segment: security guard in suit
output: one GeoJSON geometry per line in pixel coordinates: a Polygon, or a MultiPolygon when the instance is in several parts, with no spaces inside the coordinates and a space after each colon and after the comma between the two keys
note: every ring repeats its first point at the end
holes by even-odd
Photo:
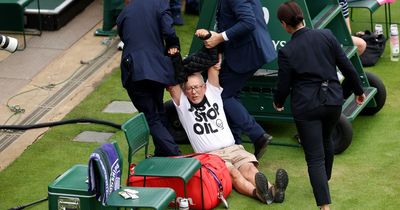
{"type": "Polygon", "coordinates": [[[291,93],[291,109],[305,155],[311,184],[317,205],[322,209],[328,209],[331,202],[328,181],[331,177],[334,155],[334,150],[331,133],[341,114],[341,107],[344,101],[342,90],[337,74],[336,65],[347,79],[351,82],[357,104],[362,104],[365,99],[361,83],[354,67],[342,49],[340,44],[329,29],[311,29],[304,27],[303,22],[304,17],[300,7],[293,1],[282,4],[278,9],[278,18],[281,22],[284,29],[292,35],[291,39],[278,53],[278,63],[279,67],[277,89],[274,95],[274,107],[279,111],[283,111],[283,105],[287,96],[291,93]]]}
{"type": "Polygon", "coordinates": [[[214,47],[221,43],[221,47],[224,57],[222,64],[220,76],[220,83],[224,90],[222,94],[226,115],[237,144],[241,143],[241,136],[242,132],[248,135],[255,147],[255,156],[259,159],[263,154],[268,143],[272,139],[248,112],[239,99],[239,93],[244,86],[247,80],[251,78],[256,71],[263,65],[270,62],[276,58],[276,53],[267,26],[260,1],[234,0],[218,0],[216,16],[216,26],[217,32],[212,32],[212,37],[203,42],[208,49],[214,47]]]}
{"type": "Polygon", "coordinates": [[[122,10],[117,19],[118,32],[120,37],[124,44],[121,62],[121,69],[122,73],[121,78],[123,87],[127,90],[128,94],[134,105],[139,111],[144,113],[149,126],[155,147],[154,156],[165,156],[178,155],[181,153],[173,138],[166,128],[167,121],[163,104],[164,87],[175,83],[173,66],[170,57],[167,56],[167,52],[173,54],[179,50],[179,40],[173,27],[173,19],[170,12],[168,0],[133,0],[122,10]]]}

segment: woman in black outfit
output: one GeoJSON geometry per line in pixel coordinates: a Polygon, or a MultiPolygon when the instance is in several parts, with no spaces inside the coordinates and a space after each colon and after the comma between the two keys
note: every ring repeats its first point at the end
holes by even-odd
{"type": "Polygon", "coordinates": [[[277,15],[284,29],[292,35],[291,40],[278,52],[278,62],[279,66],[277,90],[274,95],[274,108],[278,111],[282,111],[285,100],[291,93],[291,109],[305,155],[310,180],[317,205],[322,209],[328,209],[331,202],[328,181],[331,175],[334,153],[333,143],[331,139],[331,133],[341,114],[341,107],[344,101],[341,86],[337,76],[336,65],[342,73],[352,84],[352,88],[356,96],[355,99],[357,104],[363,104],[365,97],[361,84],[355,69],[343,51],[340,44],[329,29],[310,29],[305,27],[303,23],[304,16],[301,9],[293,0],[279,6],[277,15]]]}

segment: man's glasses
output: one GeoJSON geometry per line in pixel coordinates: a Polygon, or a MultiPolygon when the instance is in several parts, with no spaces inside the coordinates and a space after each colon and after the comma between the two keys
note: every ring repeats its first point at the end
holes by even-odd
{"type": "Polygon", "coordinates": [[[185,88],[186,93],[187,92],[191,92],[189,91],[195,90],[197,92],[203,87],[206,85],[204,84],[200,85],[196,85],[188,87],[185,88]]]}

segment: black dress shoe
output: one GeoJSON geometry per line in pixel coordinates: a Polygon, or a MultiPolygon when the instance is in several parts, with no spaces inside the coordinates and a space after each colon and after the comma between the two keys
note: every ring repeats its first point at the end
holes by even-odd
{"type": "Polygon", "coordinates": [[[285,195],[285,191],[288,185],[288,181],[289,181],[287,172],[283,169],[278,169],[276,172],[276,176],[274,188],[275,188],[274,202],[277,203],[281,203],[284,201],[285,195]]]}
{"type": "Polygon", "coordinates": [[[256,190],[257,196],[263,203],[270,204],[272,203],[274,199],[273,197],[272,190],[268,188],[268,181],[266,177],[263,173],[259,172],[258,171],[255,175],[256,190]]]}
{"type": "Polygon", "coordinates": [[[264,154],[266,151],[268,145],[271,141],[273,137],[270,135],[266,133],[264,135],[257,140],[254,144],[255,150],[254,154],[257,160],[261,159],[264,154]]]}

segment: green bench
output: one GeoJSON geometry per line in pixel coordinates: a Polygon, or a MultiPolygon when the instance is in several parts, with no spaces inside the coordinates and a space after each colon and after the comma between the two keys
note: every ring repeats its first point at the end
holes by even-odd
{"type": "MultiPolygon", "coordinates": [[[[0,0],[0,31],[15,32],[22,34],[24,39],[24,43],[23,47],[19,47],[19,50],[22,50],[26,48],[26,38],[25,19],[24,15],[25,9],[30,3],[35,0],[0,0]]],[[[39,10],[38,21],[41,23],[40,17],[40,4],[39,0],[36,0],[39,10]]],[[[37,35],[41,35],[41,24],[39,23],[39,27],[37,32],[31,34],[37,35]]]]}
{"type": "MultiPolygon", "coordinates": [[[[348,6],[350,10],[351,8],[350,15],[351,20],[352,18],[353,9],[357,9],[359,8],[364,9],[368,9],[370,14],[370,23],[371,31],[374,31],[373,24],[373,13],[381,7],[381,5],[375,0],[357,0],[359,1],[354,1],[348,2],[348,6]]],[[[385,3],[384,5],[385,11],[385,19],[386,33],[386,37],[388,37],[390,28],[391,20],[390,8],[390,4],[385,3]],[[388,14],[389,12],[389,16],[388,14]]]]}

